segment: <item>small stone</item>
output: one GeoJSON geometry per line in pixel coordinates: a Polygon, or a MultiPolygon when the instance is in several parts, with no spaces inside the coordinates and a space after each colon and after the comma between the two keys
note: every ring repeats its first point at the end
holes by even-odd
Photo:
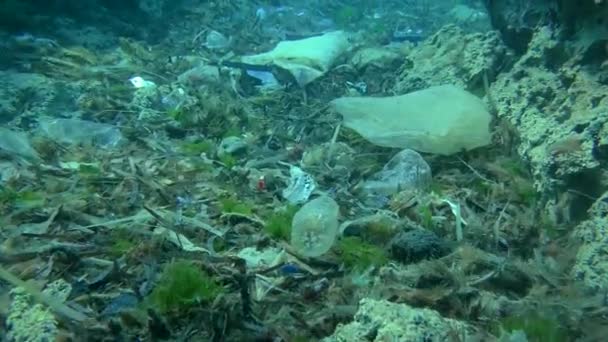
{"type": "Polygon", "coordinates": [[[247,142],[243,139],[239,137],[235,136],[230,136],[223,139],[220,144],[218,151],[218,155],[234,154],[245,151],[247,148],[247,142]]]}
{"type": "Polygon", "coordinates": [[[397,234],[391,241],[389,245],[392,257],[397,260],[404,263],[410,263],[417,262],[424,259],[440,257],[446,254],[449,248],[443,240],[434,233],[430,231],[422,229],[415,229],[410,231],[397,234]]]}

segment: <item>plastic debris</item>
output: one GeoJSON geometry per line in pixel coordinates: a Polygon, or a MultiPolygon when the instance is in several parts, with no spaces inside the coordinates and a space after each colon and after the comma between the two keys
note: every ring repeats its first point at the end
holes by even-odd
{"type": "Polygon", "coordinates": [[[342,31],[335,31],[326,33],[322,35],[298,40],[286,41],[282,41],[271,51],[265,53],[243,57],[242,62],[255,65],[275,65],[289,71],[301,87],[323,75],[330,69],[341,55],[346,52],[349,46],[348,37],[346,33],[342,31]]]}
{"type": "Polygon", "coordinates": [[[332,246],[338,233],[338,225],[339,205],[331,198],[326,196],[322,196],[311,201],[304,205],[294,216],[292,223],[291,240],[291,244],[299,254],[308,257],[317,257],[327,252],[332,246]]]}
{"type": "Polygon", "coordinates": [[[117,147],[123,139],[121,132],[117,127],[111,125],[76,119],[41,118],[39,121],[40,128],[45,135],[54,140],[62,143],[73,144],[90,144],[105,148],[110,148],[117,147]]]}
{"type": "Polygon", "coordinates": [[[399,96],[385,97],[343,97],[330,102],[335,110],[343,116],[345,126],[356,131],[371,143],[380,146],[398,148],[409,148],[417,151],[447,155],[491,144],[490,123],[492,118],[482,101],[474,95],[453,85],[436,86],[399,96]]]}
{"type": "Polygon", "coordinates": [[[168,110],[177,110],[183,105],[186,100],[187,96],[183,88],[176,88],[168,94],[162,97],[161,100],[162,105],[168,110]]]}
{"type": "Polygon", "coordinates": [[[246,72],[247,75],[256,79],[260,81],[261,83],[261,87],[266,88],[270,88],[279,87],[280,85],[279,83],[272,72],[267,71],[253,70],[247,69],[246,72]]]}
{"type": "Polygon", "coordinates": [[[418,43],[422,41],[426,38],[426,35],[422,29],[414,28],[406,28],[404,29],[396,28],[393,33],[392,37],[394,41],[403,42],[405,41],[414,43],[418,43]]]}
{"type": "Polygon", "coordinates": [[[254,247],[247,247],[238,252],[238,257],[244,259],[246,263],[248,269],[253,270],[263,268],[272,267],[282,262],[285,258],[285,253],[282,249],[278,248],[268,248],[260,250],[254,247]]]}
{"type": "Polygon", "coordinates": [[[290,171],[290,179],[288,187],[282,191],[282,196],[291,204],[300,204],[306,202],[314,190],[316,186],[314,180],[311,175],[308,174],[298,167],[296,166],[291,166],[290,171]]]}
{"type": "Polygon", "coordinates": [[[207,34],[204,46],[209,49],[223,49],[227,48],[230,44],[231,40],[218,31],[212,30],[207,33],[207,34]]]}
{"type": "Polygon", "coordinates": [[[452,202],[446,199],[441,200],[442,203],[446,203],[449,205],[452,212],[455,217],[456,227],[456,237],[457,241],[462,241],[463,237],[463,235],[462,224],[467,225],[466,221],[462,218],[461,213],[461,208],[459,204],[454,202],[452,202]]]}
{"type": "Polygon", "coordinates": [[[40,158],[38,154],[34,148],[30,144],[29,139],[27,135],[23,133],[10,130],[6,128],[0,127],[0,150],[12,155],[16,155],[28,159],[38,160],[40,158]]]}
{"type": "Polygon", "coordinates": [[[304,273],[302,269],[297,265],[295,264],[290,263],[283,265],[279,270],[282,275],[287,276],[291,276],[304,273]]]}
{"type": "Polygon", "coordinates": [[[154,235],[160,235],[166,237],[167,240],[173,244],[181,248],[182,250],[190,252],[202,252],[211,253],[206,249],[195,245],[183,235],[167,229],[162,227],[157,227],[153,232],[154,235]]]}
{"type": "Polygon", "coordinates": [[[139,301],[137,297],[131,293],[122,293],[113,299],[104,309],[101,314],[103,316],[113,316],[122,313],[122,312],[134,309],[137,305],[139,301]]]}
{"type": "Polygon", "coordinates": [[[154,82],[146,80],[139,76],[136,76],[129,79],[130,82],[133,86],[134,87],[138,89],[141,88],[151,87],[155,87],[156,85],[154,82]]]}
{"type": "Polygon", "coordinates": [[[414,151],[406,148],[397,154],[377,173],[368,180],[363,183],[362,188],[363,193],[368,196],[389,196],[404,190],[423,190],[429,187],[432,181],[431,169],[421,155],[414,151]]]}

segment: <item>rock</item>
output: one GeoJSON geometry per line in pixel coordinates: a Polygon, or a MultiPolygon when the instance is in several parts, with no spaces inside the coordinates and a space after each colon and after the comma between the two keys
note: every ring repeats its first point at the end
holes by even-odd
{"type": "Polygon", "coordinates": [[[608,253],[606,253],[608,244],[608,192],[605,192],[594,204],[589,211],[590,218],[584,221],[577,226],[574,231],[574,237],[578,238],[582,244],[577,253],[575,264],[572,269],[573,278],[580,281],[589,289],[594,292],[601,291],[605,292],[608,288],[608,253]]]}
{"type": "Polygon", "coordinates": [[[355,169],[355,151],[345,143],[339,142],[334,143],[325,143],[314,147],[304,152],[301,162],[302,167],[306,169],[326,169],[328,165],[331,169],[331,173],[329,176],[333,179],[344,181],[348,180],[351,172],[355,169]]]}
{"type": "Polygon", "coordinates": [[[476,8],[468,6],[464,4],[457,4],[448,12],[449,16],[453,18],[455,22],[460,27],[466,28],[471,31],[481,32],[491,30],[492,28],[488,14],[484,10],[480,10],[476,8]]]}
{"type": "Polygon", "coordinates": [[[407,232],[401,232],[394,237],[389,244],[390,253],[393,258],[404,263],[414,263],[425,259],[441,257],[446,254],[449,249],[445,242],[433,232],[423,229],[415,229],[407,232]]]}
{"type": "Polygon", "coordinates": [[[557,207],[558,197],[567,189],[586,194],[587,198],[571,195],[571,204],[566,205],[568,213],[556,222],[565,222],[584,216],[592,202],[587,197],[597,197],[607,185],[602,183],[602,160],[608,150],[607,140],[600,138],[608,120],[608,86],[600,81],[602,73],[594,72],[595,67],[589,69],[579,64],[579,56],[568,56],[566,45],[560,41],[551,28],[543,27],[536,31],[526,52],[508,73],[501,74],[491,87],[490,93],[499,117],[507,122],[514,131],[520,143],[517,150],[522,160],[529,165],[535,182],[536,190],[549,200],[546,208],[557,207]]]}
{"type": "Polygon", "coordinates": [[[359,309],[351,323],[338,325],[334,333],[321,341],[326,342],[359,341],[379,342],[384,341],[450,341],[453,336],[460,336],[466,341],[466,336],[473,331],[472,327],[462,322],[444,317],[434,310],[414,308],[405,304],[397,304],[382,300],[376,300],[365,298],[360,301],[359,309]]]}
{"type": "Polygon", "coordinates": [[[482,93],[484,86],[483,82],[486,75],[491,83],[493,76],[490,71],[500,70],[507,62],[508,50],[497,32],[491,31],[484,33],[474,33],[468,34],[460,28],[454,25],[447,25],[431,37],[427,39],[407,56],[408,61],[403,69],[395,88],[396,92],[401,94],[437,85],[452,84],[477,94],[482,93]]]}
{"type": "Polygon", "coordinates": [[[223,139],[220,144],[218,150],[218,155],[221,156],[229,154],[235,154],[243,152],[247,149],[248,145],[245,139],[238,137],[234,136],[230,136],[223,139]]]}
{"type": "MultiPolygon", "coordinates": [[[[7,341],[54,341],[59,333],[58,324],[53,314],[48,308],[41,304],[35,302],[31,295],[24,288],[17,287],[10,291],[12,299],[8,314],[6,320],[7,332],[6,330],[7,341]]],[[[54,298],[55,301],[63,302],[68,298],[72,289],[71,285],[61,279],[56,280],[56,281],[49,283],[43,291],[43,293],[54,298]]]]}
{"type": "Polygon", "coordinates": [[[358,69],[362,70],[367,68],[371,66],[381,69],[385,69],[389,68],[394,65],[395,62],[402,61],[403,57],[397,52],[389,49],[383,48],[372,47],[362,49],[356,52],[351,61],[354,66],[358,69]]]}
{"type": "Polygon", "coordinates": [[[81,82],[67,82],[57,81],[39,74],[31,73],[17,73],[13,71],[0,71],[0,123],[3,124],[11,121],[18,117],[27,117],[25,116],[37,117],[41,115],[54,115],[58,112],[65,113],[73,111],[77,109],[76,103],[75,99],[81,95],[82,91],[80,88],[83,86],[81,82]]]}
{"type": "Polygon", "coordinates": [[[608,33],[604,20],[608,14],[608,8],[603,1],[561,1],[557,3],[552,0],[538,0],[524,4],[518,0],[496,0],[484,2],[491,19],[494,28],[500,31],[507,45],[519,54],[524,54],[537,28],[547,26],[554,27],[561,37],[569,40],[575,45],[582,44],[586,48],[600,41],[604,40],[608,33]]]}

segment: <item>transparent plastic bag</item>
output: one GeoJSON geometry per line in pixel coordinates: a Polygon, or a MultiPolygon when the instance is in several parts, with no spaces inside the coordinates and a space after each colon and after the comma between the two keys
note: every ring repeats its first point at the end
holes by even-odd
{"type": "Polygon", "coordinates": [[[76,119],[46,118],[39,119],[39,126],[41,130],[45,135],[54,140],[62,143],[73,144],[89,144],[104,148],[112,148],[118,146],[124,138],[117,127],[111,125],[76,119]]]}
{"type": "Polygon", "coordinates": [[[362,187],[362,191],[365,195],[372,196],[389,196],[404,190],[423,190],[427,188],[431,185],[432,179],[431,168],[422,157],[419,153],[409,149],[405,149],[394,156],[382,169],[368,180],[363,183],[362,187]]]}
{"type": "Polygon", "coordinates": [[[11,155],[17,155],[23,157],[27,159],[35,160],[39,160],[40,158],[36,150],[31,146],[30,141],[28,137],[25,133],[13,131],[7,128],[0,127],[0,152],[4,152],[11,155]]]}

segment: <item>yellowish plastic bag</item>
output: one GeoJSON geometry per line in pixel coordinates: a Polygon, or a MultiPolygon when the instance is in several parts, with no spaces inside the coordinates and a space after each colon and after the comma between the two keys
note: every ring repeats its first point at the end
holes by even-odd
{"type": "Polygon", "coordinates": [[[433,153],[447,155],[487,145],[491,142],[490,124],[491,117],[482,101],[472,94],[453,85],[441,85],[399,96],[378,98],[366,97],[342,97],[331,102],[332,106],[343,118],[344,126],[353,129],[371,143],[382,147],[408,148],[421,152],[433,153]]]}

